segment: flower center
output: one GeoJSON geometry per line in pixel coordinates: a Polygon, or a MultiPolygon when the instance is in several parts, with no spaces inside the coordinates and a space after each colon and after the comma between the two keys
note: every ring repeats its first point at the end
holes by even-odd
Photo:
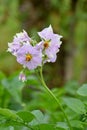
{"type": "Polygon", "coordinates": [[[26,61],[30,61],[32,59],[32,55],[28,53],[27,55],[26,53],[26,61]]]}
{"type": "Polygon", "coordinates": [[[44,48],[48,48],[49,47],[49,43],[50,42],[46,41],[44,43],[44,48]]]}

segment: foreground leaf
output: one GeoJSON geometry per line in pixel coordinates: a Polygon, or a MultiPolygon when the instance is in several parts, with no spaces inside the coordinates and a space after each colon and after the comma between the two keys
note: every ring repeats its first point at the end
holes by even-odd
{"type": "Polygon", "coordinates": [[[82,125],[81,121],[75,120],[71,120],[73,121],[70,121],[72,127],[79,128],[83,129],[83,125],[82,125]]]}
{"type": "Polygon", "coordinates": [[[35,130],[57,130],[55,126],[51,124],[40,124],[33,127],[35,130]]]}
{"type": "Polygon", "coordinates": [[[63,122],[58,122],[56,126],[57,128],[61,128],[67,130],[70,128],[68,126],[67,123],[63,122]]]}
{"type": "Polygon", "coordinates": [[[66,105],[75,112],[79,114],[85,113],[86,111],[85,106],[81,100],[74,98],[65,98],[63,99],[66,105]]]}
{"type": "Polygon", "coordinates": [[[41,111],[39,110],[36,110],[32,111],[32,113],[35,117],[35,119],[30,122],[30,126],[31,124],[32,126],[42,124],[47,123],[47,118],[45,118],[45,117],[41,111]]]}
{"type": "Polygon", "coordinates": [[[20,111],[16,113],[24,122],[31,122],[35,117],[33,114],[28,111],[20,111]]]}
{"type": "MultiPolygon", "coordinates": [[[[75,120],[71,120],[73,121],[70,121],[72,127],[75,128],[83,129],[83,125],[82,125],[81,121],[75,120]]],[[[56,126],[56,127],[61,128],[66,130],[70,129],[69,128],[66,122],[58,122],[56,126]]]]}
{"type": "Polygon", "coordinates": [[[0,115],[4,116],[6,118],[15,120],[20,119],[15,113],[16,112],[10,111],[12,110],[0,108],[0,115]]]}

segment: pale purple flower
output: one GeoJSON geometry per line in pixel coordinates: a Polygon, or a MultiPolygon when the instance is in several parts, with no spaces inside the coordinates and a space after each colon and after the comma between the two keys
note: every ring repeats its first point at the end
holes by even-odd
{"type": "Polygon", "coordinates": [[[41,51],[36,49],[36,47],[31,46],[33,45],[28,44],[24,44],[18,51],[17,54],[17,61],[25,67],[26,67],[30,70],[37,68],[39,66],[41,66],[42,62],[42,55],[41,51]]]}
{"type": "Polygon", "coordinates": [[[26,31],[23,30],[23,32],[17,33],[16,36],[15,35],[12,43],[8,43],[8,50],[6,50],[12,53],[12,54],[16,56],[18,50],[25,44],[30,42],[31,40],[31,39],[28,35],[26,31]]]}
{"type": "Polygon", "coordinates": [[[19,49],[20,49],[21,45],[22,44],[15,42],[11,42],[13,43],[8,43],[8,50],[6,51],[11,52],[15,57],[17,52],[19,49]]]}
{"type": "Polygon", "coordinates": [[[22,70],[19,75],[19,80],[23,82],[27,81],[26,80],[26,76],[23,72],[22,70]]]}
{"type": "Polygon", "coordinates": [[[32,41],[31,40],[31,38],[30,38],[25,30],[22,31],[24,32],[17,33],[15,37],[14,35],[14,39],[13,42],[17,42],[21,43],[29,41],[28,42],[32,41]]]}
{"type": "Polygon", "coordinates": [[[55,62],[56,60],[56,55],[58,51],[59,53],[59,49],[62,42],[61,43],[60,38],[63,37],[57,34],[54,34],[53,31],[52,26],[51,28],[51,24],[49,27],[44,29],[40,32],[38,32],[38,35],[41,37],[42,41],[40,43],[40,47],[42,44],[42,49],[45,56],[44,61],[45,62],[55,62]]]}

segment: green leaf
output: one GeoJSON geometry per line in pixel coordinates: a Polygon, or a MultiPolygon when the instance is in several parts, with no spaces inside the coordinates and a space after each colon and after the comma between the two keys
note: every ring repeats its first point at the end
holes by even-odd
{"type": "Polygon", "coordinates": [[[82,87],[79,88],[77,92],[79,95],[83,96],[87,96],[87,84],[83,84],[82,87]]]}
{"type": "Polygon", "coordinates": [[[10,94],[14,99],[16,102],[21,103],[22,102],[21,99],[21,91],[24,85],[23,83],[19,81],[17,76],[14,76],[7,79],[3,79],[2,81],[2,84],[4,87],[10,94]]]}
{"type": "Polygon", "coordinates": [[[7,127],[0,127],[0,130],[13,130],[15,129],[11,126],[7,127]]]}
{"type": "Polygon", "coordinates": [[[72,127],[79,128],[83,128],[83,126],[81,122],[82,121],[75,120],[71,120],[73,121],[70,121],[72,127]]]}
{"type": "Polygon", "coordinates": [[[16,113],[15,112],[8,109],[4,109],[0,108],[0,129],[1,127],[16,126],[24,126],[30,128],[29,124],[28,126],[28,122],[29,122],[34,119],[34,115],[28,112],[24,111],[20,111],[16,113]]]}
{"type": "Polygon", "coordinates": [[[35,117],[33,114],[28,111],[20,111],[16,113],[24,122],[31,122],[35,117]]]}
{"type": "Polygon", "coordinates": [[[66,105],[75,112],[79,114],[85,113],[86,111],[85,106],[81,100],[74,98],[65,98],[63,99],[66,105]]]}
{"type": "MultiPolygon", "coordinates": [[[[82,129],[83,127],[82,123],[80,123],[82,122],[77,120],[73,120],[71,121],[70,122],[72,127],[77,128],[78,128],[82,129]]],[[[56,127],[61,128],[66,130],[70,129],[69,128],[66,122],[58,122],[56,126],[56,127]]]]}
{"type": "Polygon", "coordinates": [[[39,123],[43,123],[44,119],[44,117],[43,113],[39,110],[35,110],[32,112],[38,121],[39,123]]]}
{"type": "Polygon", "coordinates": [[[0,127],[4,127],[13,126],[23,126],[25,125],[21,122],[19,122],[12,120],[5,120],[2,122],[0,122],[0,127]]]}
{"type": "Polygon", "coordinates": [[[17,117],[19,116],[14,113],[16,112],[10,111],[12,110],[0,108],[0,115],[5,116],[3,117],[13,120],[17,120],[21,118],[17,117]]]}
{"type": "Polygon", "coordinates": [[[20,125],[24,125],[20,122],[22,122],[22,120],[18,115],[17,116],[15,112],[8,109],[6,109],[0,108],[0,127],[14,126],[12,125],[16,126],[15,125],[19,126],[20,125]]]}
{"type": "Polygon", "coordinates": [[[35,125],[46,123],[47,123],[47,121],[45,117],[41,111],[39,110],[35,110],[31,112],[33,113],[32,114],[36,117],[35,118],[31,123],[30,121],[30,125],[34,126],[35,125]]]}
{"type": "Polygon", "coordinates": [[[67,130],[68,130],[69,127],[68,127],[67,123],[63,122],[58,122],[56,126],[56,127],[61,128],[67,130]]]}
{"type": "Polygon", "coordinates": [[[39,124],[33,127],[35,130],[58,130],[53,126],[55,125],[49,124],[39,124]]]}

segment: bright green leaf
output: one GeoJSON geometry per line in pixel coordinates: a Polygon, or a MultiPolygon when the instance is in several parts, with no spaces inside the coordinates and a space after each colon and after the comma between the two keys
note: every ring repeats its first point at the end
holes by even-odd
{"type": "Polygon", "coordinates": [[[8,109],[6,109],[0,108],[0,115],[1,115],[8,119],[15,120],[21,119],[18,117],[19,116],[15,114],[15,112],[8,109]]]}
{"type": "Polygon", "coordinates": [[[1,122],[0,123],[0,127],[4,127],[13,126],[24,126],[23,123],[12,120],[5,120],[1,122]]]}
{"type": "Polygon", "coordinates": [[[53,126],[55,125],[49,124],[39,124],[33,127],[35,130],[58,130],[53,126]]]}
{"type": "Polygon", "coordinates": [[[20,111],[16,113],[24,122],[30,122],[35,118],[33,114],[28,111],[20,111]]]}

